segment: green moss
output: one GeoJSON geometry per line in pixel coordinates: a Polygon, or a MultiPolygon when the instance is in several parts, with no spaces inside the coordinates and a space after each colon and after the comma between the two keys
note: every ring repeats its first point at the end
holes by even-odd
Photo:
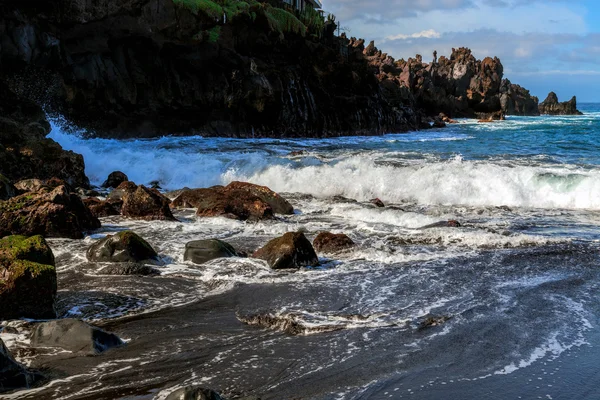
{"type": "Polygon", "coordinates": [[[223,17],[224,12],[222,7],[214,1],[208,0],[173,0],[174,4],[189,9],[192,13],[197,14],[203,14],[207,16],[215,19],[219,19],[223,17]]]}
{"type": "Polygon", "coordinates": [[[264,11],[270,25],[273,30],[284,33],[293,33],[304,36],[307,30],[306,26],[295,16],[291,13],[283,9],[271,7],[266,7],[264,11]]]}
{"type": "Polygon", "coordinates": [[[324,17],[316,10],[311,7],[307,7],[300,15],[300,20],[307,28],[308,32],[317,36],[321,37],[323,29],[325,22],[324,17]]]}
{"type": "Polygon", "coordinates": [[[208,38],[209,42],[214,43],[216,43],[218,40],[220,36],[221,30],[221,26],[216,26],[214,27],[208,31],[208,38]]]}
{"type": "Polygon", "coordinates": [[[4,238],[0,240],[0,264],[5,264],[14,262],[14,260],[24,260],[42,264],[54,265],[54,257],[52,252],[44,238],[40,235],[29,237],[17,235],[13,235],[4,238]]]}

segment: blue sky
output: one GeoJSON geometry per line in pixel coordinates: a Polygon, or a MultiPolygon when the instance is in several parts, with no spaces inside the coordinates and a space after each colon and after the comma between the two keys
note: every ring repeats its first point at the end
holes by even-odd
{"type": "Polygon", "coordinates": [[[360,0],[323,0],[324,9],[336,15],[343,28],[347,28],[348,35],[375,41],[378,48],[398,59],[420,54],[429,62],[435,49],[439,55],[449,55],[453,47],[470,46],[476,57],[499,56],[505,68],[505,77],[527,88],[542,101],[550,91],[555,91],[562,102],[577,94],[579,102],[600,102],[600,0],[360,0]]]}

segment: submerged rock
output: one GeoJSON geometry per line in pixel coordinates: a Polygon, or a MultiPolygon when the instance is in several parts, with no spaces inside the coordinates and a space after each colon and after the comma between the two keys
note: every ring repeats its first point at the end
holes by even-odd
{"type": "Polygon", "coordinates": [[[167,396],[165,400],[223,400],[223,398],[216,392],[210,389],[194,386],[190,386],[186,387],[180,388],[172,392],[167,396]]]}
{"type": "Polygon", "coordinates": [[[385,207],[385,205],[382,200],[379,199],[379,198],[375,198],[370,200],[370,203],[374,204],[375,206],[381,208],[385,207]]]}
{"type": "Polygon", "coordinates": [[[131,231],[122,231],[114,235],[110,235],[93,244],[87,251],[87,257],[89,261],[100,262],[145,262],[154,263],[158,262],[158,255],[151,245],[138,235],[131,231]]]}
{"type": "Polygon", "coordinates": [[[451,227],[455,228],[457,227],[461,227],[461,225],[458,221],[454,220],[450,220],[446,221],[442,221],[427,225],[419,228],[420,229],[427,229],[445,227],[451,227]]]}
{"type": "Polygon", "coordinates": [[[22,365],[16,362],[4,344],[1,338],[0,341],[0,393],[11,390],[24,389],[29,388],[40,376],[30,372],[22,365]]]}
{"type": "Polygon", "coordinates": [[[111,173],[110,173],[106,180],[102,185],[103,188],[117,188],[120,184],[124,182],[129,181],[129,179],[127,175],[120,171],[115,171],[111,173]]]}
{"type": "Polygon", "coordinates": [[[238,257],[236,250],[229,244],[223,241],[216,239],[211,239],[209,240],[201,240],[189,242],[185,245],[184,261],[191,261],[196,264],[202,264],[211,260],[219,258],[238,257]]]}
{"type": "Polygon", "coordinates": [[[66,186],[59,186],[54,189],[44,187],[37,192],[24,194],[0,203],[0,237],[13,234],[17,234],[29,236],[38,234],[48,237],[62,237],[76,239],[83,238],[83,232],[99,228],[101,226],[100,222],[83,203],[79,196],[70,193],[66,186]]]}
{"type": "Polygon", "coordinates": [[[333,234],[329,232],[322,232],[313,240],[313,245],[317,252],[328,253],[334,253],[345,250],[351,248],[355,246],[355,244],[347,235],[342,233],[338,234],[333,234]]]}
{"type": "Polygon", "coordinates": [[[140,184],[135,190],[127,189],[123,196],[123,204],[121,210],[121,214],[126,217],[145,220],[163,220],[176,221],[169,206],[170,200],[155,189],[150,189],[140,184]]]}
{"type": "Polygon", "coordinates": [[[539,110],[541,114],[552,115],[584,115],[577,108],[577,103],[576,96],[573,96],[570,101],[563,102],[559,102],[556,93],[550,92],[547,97],[543,102],[539,104],[539,110]]]}
{"type": "Polygon", "coordinates": [[[310,242],[302,232],[288,232],[281,237],[271,240],[263,247],[255,252],[252,257],[267,261],[270,267],[274,269],[296,269],[307,266],[312,266],[317,265],[319,261],[313,247],[310,242]]]}
{"type": "Polygon", "coordinates": [[[42,236],[25,237],[21,236],[8,236],[0,240],[0,318],[5,319],[28,318],[36,319],[56,317],[55,304],[57,289],[57,278],[53,253],[42,236]]]}
{"type": "Polygon", "coordinates": [[[99,354],[109,349],[123,345],[124,343],[119,337],[115,335],[76,319],[60,319],[41,323],[36,325],[31,335],[31,347],[55,347],[76,353],[91,355],[99,354]]]}
{"type": "Polygon", "coordinates": [[[133,263],[115,263],[115,264],[107,266],[103,268],[96,273],[99,275],[112,275],[119,276],[134,275],[143,276],[160,275],[161,273],[159,270],[150,266],[141,264],[133,263]]]}
{"type": "Polygon", "coordinates": [[[7,178],[0,174],[0,200],[7,200],[17,195],[17,189],[7,178]]]}
{"type": "Polygon", "coordinates": [[[452,318],[449,316],[444,316],[428,315],[420,322],[418,326],[418,330],[423,330],[444,324],[446,322],[452,318]]]}

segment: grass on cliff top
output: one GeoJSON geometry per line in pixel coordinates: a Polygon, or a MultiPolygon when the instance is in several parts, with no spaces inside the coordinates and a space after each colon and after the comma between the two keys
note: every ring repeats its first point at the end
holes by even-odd
{"type": "Polygon", "coordinates": [[[196,15],[201,14],[205,15],[216,20],[222,20],[224,17],[229,20],[243,13],[249,13],[250,6],[257,4],[258,0],[177,0],[173,0],[174,4],[187,8],[196,15]]]}

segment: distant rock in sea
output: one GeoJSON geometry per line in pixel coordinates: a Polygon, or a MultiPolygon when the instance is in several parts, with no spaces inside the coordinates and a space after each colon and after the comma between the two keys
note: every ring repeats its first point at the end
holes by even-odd
{"type": "Polygon", "coordinates": [[[573,96],[570,101],[562,102],[558,102],[558,97],[555,92],[550,92],[547,98],[539,105],[539,109],[541,114],[552,115],[584,115],[577,108],[576,96],[573,96]]]}

